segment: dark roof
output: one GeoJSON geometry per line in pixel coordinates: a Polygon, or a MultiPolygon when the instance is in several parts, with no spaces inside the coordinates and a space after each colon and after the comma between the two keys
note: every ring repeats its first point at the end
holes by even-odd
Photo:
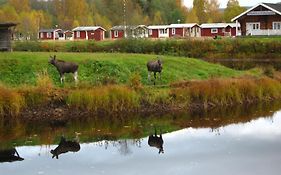
{"type": "Polygon", "coordinates": [[[271,3],[262,3],[277,11],[281,13],[281,3],[275,3],[277,4],[271,3]]]}
{"type": "Polygon", "coordinates": [[[0,23],[0,27],[12,27],[18,25],[15,23],[0,23]]]}

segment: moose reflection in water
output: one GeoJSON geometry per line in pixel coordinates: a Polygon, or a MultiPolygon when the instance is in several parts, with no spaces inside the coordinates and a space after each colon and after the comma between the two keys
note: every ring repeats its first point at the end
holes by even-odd
{"type": "Polygon", "coordinates": [[[162,135],[161,131],[159,136],[157,136],[157,132],[155,127],[155,133],[154,135],[150,135],[148,141],[148,145],[152,147],[155,147],[159,149],[159,154],[162,153],[164,153],[163,144],[164,142],[162,136],[162,135]]]}
{"type": "Polygon", "coordinates": [[[12,149],[0,150],[0,163],[7,162],[21,161],[24,160],[19,154],[15,148],[10,148],[12,149]]]}
{"type": "Polygon", "coordinates": [[[56,157],[57,160],[59,158],[57,157],[61,154],[69,152],[78,152],[80,149],[80,144],[78,142],[74,141],[65,141],[67,140],[63,137],[62,136],[59,144],[55,149],[50,151],[53,154],[52,158],[56,157]]]}

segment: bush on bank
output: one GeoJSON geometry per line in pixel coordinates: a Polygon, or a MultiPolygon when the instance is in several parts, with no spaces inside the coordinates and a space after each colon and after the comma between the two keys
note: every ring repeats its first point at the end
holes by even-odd
{"type": "Polygon", "coordinates": [[[29,51],[36,52],[40,51],[45,52],[109,52],[135,53],[156,54],[167,54],[177,56],[183,56],[199,58],[264,58],[265,56],[268,58],[277,58],[281,53],[281,40],[264,40],[240,38],[232,39],[228,38],[228,39],[217,40],[209,39],[202,40],[190,39],[172,39],[160,40],[138,39],[126,39],[111,41],[103,41],[99,42],[91,41],[77,41],[55,42],[54,41],[48,42],[31,41],[25,42],[20,42],[18,41],[14,43],[13,47],[15,51],[29,51]]]}

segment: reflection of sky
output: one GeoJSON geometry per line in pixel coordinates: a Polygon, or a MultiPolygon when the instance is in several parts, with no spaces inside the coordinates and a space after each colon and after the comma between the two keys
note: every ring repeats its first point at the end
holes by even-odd
{"type": "Polygon", "coordinates": [[[144,138],[140,147],[135,146],[131,141],[123,141],[115,146],[110,143],[106,150],[104,146],[100,146],[96,143],[82,144],[80,152],[74,153],[61,154],[58,159],[52,159],[49,153],[50,149],[54,149],[56,146],[47,147],[43,146],[25,147],[16,148],[20,154],[25,160],[20,162],[0,164],[0,174],[7,175],[36,175],[40,174],[53,175],[61,174],[59,175],[78,174],[82,175],[93,174],[113,174],[117,175],[136,174],[146,175],[159,174],[194,174],[199,175],[204,174],[252,175],[262,175],[266,174],[275,175],[280,174],[281,169],[279,163],[281,160],[281,140],[279,139],[281,135],[281,112],[276,112],[272,118],[261,118],[248,123],[226,126],[212,132],[210,128],[198,129],[189,128],[170,133],[163,135],[164,143],[164,154],[158,155],[158,149],[147,146],[147,138],[144,138]]]}

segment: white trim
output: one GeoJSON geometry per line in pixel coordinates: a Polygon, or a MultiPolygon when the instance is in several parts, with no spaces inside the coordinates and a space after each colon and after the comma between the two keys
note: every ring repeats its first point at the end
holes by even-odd
{"type": "Polygon", "coordinates": [[[118,30],[114,30],[114,38],[117,38],[118,36],[118,30]]]}
{"type": "Polygon", "coordinates": [[[213,34],[218,33],[218,28],[211,28],[211,33],[213,34]]]}
{"type": "Polygon", "coordinates": [[[281,15],[281,12],[278,11],[262,3],[261,3],[257,4],[257,5],[252,7],[252,8],[249,9],[237,16],[230,20],[232,21],[232,22],[236,20],[242,16],[246,14],[251,11],[257,7],[261,5],[262,6],[272,11],[273,11],[278,14],[281,15]]]}
{"type": "Polygon", "coordinates": [[[273,30],[281,30],[281,21],[274,21],[272,22],[272,28],[273,30]],[[275,26],[275,24],[277,25],[275,26]],[[275,28],[275,27],[277,27],[275,28]],[[279,24],[279,25],[278,24],[279,24]]]}
{"type": "Polygon", "coordinates": [[[175,35],[176,33],[176,29],[174,28],[172,28],[172,35],[175,35]]]}
{"type": "Polygon", "coordinates": [[[46,36],[47,38],[51,38],[52,36],[52,32],[47,32],[46,36]]]}
{"type": "Polygon", "coordinates": [[[76,31],[76,38],[80,38],[81,37],[80,32],[81,31],[76,31]]]}
{"type": "Polygon", "coordinates": [[[153,33],[152,29],[149,29],[149,35],[152,35],[153,33]]]}
{"type": "Polygon", "coordinates": [[[41,31],[40,36],[41,39],[44,38],[44,33],[42,32],[41,31]]]}

